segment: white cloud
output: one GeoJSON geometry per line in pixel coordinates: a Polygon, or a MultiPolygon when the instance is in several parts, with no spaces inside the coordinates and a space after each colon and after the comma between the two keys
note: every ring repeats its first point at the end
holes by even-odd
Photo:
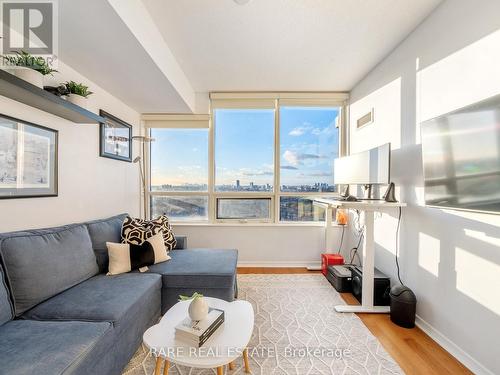
{"type": "Polygon", "coordinates": [[[292,129],[289,133],[290,136],[302,136],[307,130],[307,128],[302,127],[299,127],[292,129]]]}
{"type": "Polygon", "coordinates": [[[308,160],[326,159],[324,158],[326,157],[321,155],[310,153],[299,153],[294,151],[288,150],[286,150],[283,154],[283,156],[284,160],[288,162],[291,166],[297,166],[303,164],[303,161],[308,160]]]}
{"type": "Polygon", "coordinates": [[[301,174],[302,176],[313,177],[328,177],[332,176],[332,173],[328,172],[323,172],[315,171],[315,172],[303,174],[301,174]]]}
{"type": "Polygon", "coordinates": [[[290,150],[286,150],[283,155],[284,160],[286,160],[290,165],[295,166],[299,165],[299,163],[298,154],[295,152],[290,150]]]}

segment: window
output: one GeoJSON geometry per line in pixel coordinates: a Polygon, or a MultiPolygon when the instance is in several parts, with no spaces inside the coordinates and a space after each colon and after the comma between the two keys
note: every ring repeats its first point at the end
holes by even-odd
{"type": "Polygon", "coordinates": [[[167,192],[182,191],[208,191],[208,129],[151,129],[151,137],[155,140],[151,144],[151,191],[163,191],[167,192]]]}
{"type": "Polygon", "coordinates": [[[233,219],[256,220],[267,220],[271,219],[271,214],[272,210],[271,203],[271,198],[217,198],[217,219],[233,219]]]}
{"type": "Polygon", "coordinates": [[[204,221],[208,220],[208,196],[152,196],[151,203],[151,216],[156,217],[162,214],[166,214],[172,221],[204,221]]]}
{"type": "Polygon", "coordinates": [[[274,180],[274,129],[275,123],[274,110],[268,109],[218,109],[214,110],[215,134],[215,190],[219,192],[260,192],[268,192],[273,190],[274,180]]]}
{"type": "Polygon", "coordinates": [[[165,212],[173,221],[238,222],[288,223],[299,222],[320,222],[325,220],[325,209],[312,203],[316,196],[335,195],[333,160],[339,156],[342,134],[341,109],[347,96],[339,94],[312,94],[307,99],[297,99],[301,94],[286,93],[236,94],[234,99],[228,94],[211,94],[212,117],[201,115],[145,115],[146,126],[155,141],[151,145],[149,157],[150,167],[149,183],[150,215],[155,216],[165,212]]]}
{"type": "MultiPolygon", "coordinates": [[[[322,193],[331,193],[337,191],[333,182],[333,161],[339,154],[339,130],[337,124],[339,112],[338,107],[286,106],[280,106],[280,192],[285,193],[301,194],[322,193]]],[[[285,222],[306,221],[325,221],[325,209],[313,205],[313,200],[306,196],[286,195],[280,197],[280,204],[279,208],[280,220],[285,222]]]]}
{"type": "Polygon", "coordinates": [[[155,140],[150,143],[149,162],[149,210],[151,218],[165,213],[173,221],[208,221],[209,217],[209,120],[208,116],[203,117],[197,121],[184,121],[194,116],[177,116],[164,116],[167,121],[151,121],[152,125],[149,130],[149,135],[155,140]]]}
{"type": "Polygon", "coordinates": [[[305,222],[324,221],[325,219],[325,210],[323,207],[315,206],[312,199],[306,197],[294,196],[280,196],[280,221],[287,222],[307,221],[305,222]]]}
{"type": "Polygon", "coordinates": [[[335,192],[333,181],[333,160],[339,156],[339,132],[336,123],[338,116],[338,108],[294,107],[280,107],[280,130],[281,180],[281,192],[335,192]]]}

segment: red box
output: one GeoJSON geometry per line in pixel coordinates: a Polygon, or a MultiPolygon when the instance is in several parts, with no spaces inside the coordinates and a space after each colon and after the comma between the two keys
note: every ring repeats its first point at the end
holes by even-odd
{"type": "Polygon", "coordinates": [[[342,255],[340,254],[333,254],[323,253],[325,254],[321,254],[322,265],[321,266],[322,273],[326,276],[327,272],[327,267],[331,265],[343,265],[344,263],[344,259],[342,255]]]}

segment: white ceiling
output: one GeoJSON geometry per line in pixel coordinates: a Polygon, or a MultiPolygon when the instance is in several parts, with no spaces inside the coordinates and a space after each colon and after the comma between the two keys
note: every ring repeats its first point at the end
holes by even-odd
{"type": "Polygon", "coordinates": [[[251,0],[245,5],[238,5],[232,0],[142,0],[193,87],[196,91],[237,90],[317,90],[338,91],[349,90],[418,25],[438,4],[441,0],[251,0]]]}
{"type": "Polygon", "coordinates": [[[169,80],[139,42],[106,0],[65,0],[59,2],[59,58],[79,72],[140,113],[155,112],[189,112],[190,109],[169,80]]]}
{"type": "Polygon", "coordinates": [[[251,0],[245,5],[238,5],[232,0],[64,0],[59,4],[60,40],[60,56],[62,60],[139,112],[190,112],[196,108],[195,97],[195,92],[229,91],[348,91],[418,25],[438,4],[441,0],[251,0]]]}

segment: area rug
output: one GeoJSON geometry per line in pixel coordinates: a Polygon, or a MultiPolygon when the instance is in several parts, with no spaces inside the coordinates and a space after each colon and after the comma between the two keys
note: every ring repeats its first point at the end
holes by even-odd
{"type": "MultiPolygon", "coordinates": [[[[239,294],[238,298],[249,301],[253,306],[255,314],[255,328],[249,345],[250,367],[253,375],[277,375],[292,374],[296,375],[367,374],[404,374],[401,369],[362,322],[354,313],[336,313],[333,306],[345,303],[341,297],[321,274],[262,275],[238,275],[239,294]]],[[[123,375],[153,375],[155,362],[145,348],[141,346],[124,371],[123,375]]],[[[172,365],[169,375],[214,375],[216,370],[194,369],[172,365]]],[[[226,374],[244,375],[242,360],[237,360],[235,370],[226,369],[226,374]]]]}

